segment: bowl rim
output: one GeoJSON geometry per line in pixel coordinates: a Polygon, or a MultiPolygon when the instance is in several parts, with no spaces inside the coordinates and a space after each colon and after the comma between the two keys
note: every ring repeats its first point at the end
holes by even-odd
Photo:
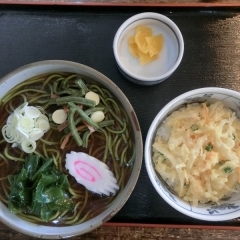
{"type": "MultiPolygon", "coordinates": [[[[58,226],[51,227],[32,223],[22,220],[23,221],[28,224],[29,228],[22,229],[19,224],[14,224],[3,216],[0,211],[0,221],[11,228],[17,231],[30,236],[42,238],[48,238],[50,237],[56,239],[72,237],[81,235],[91,231],[100,226],[114,216],[124,205],[132,193],[135,187],[139,177],[142,164],[143,154],[143,146],[141,128],[136,114],[131,104],[126,96],[118,86],[111,80],[109,78],[98,71],[90,67],[77,62],[62,60],[44,60],[24,65],[12,71],[1,78],[0,79],[0,86],[5,85],[7,80],[10,79],[12,84],[13,76],[17,76],[20,74],[24,75],[25,80],[19,81],[22,82],[29,78],[26,76],[28,71],[32,71],[31,76],[35,76],[45,72],[53,72],[57,69],[61,69],[64,66],[71,69],[79,69],[79,71],[90,71],[90,75],[95,77],[96,82],[100,77],[100,83],[109,88],[120,102],[127,105],[126,109],[132,125],[135,137],[136,145],[139,148],[135,160],[138,163],[133,166],[131,175],[125,188],[115,200],[111,206],[98,216],[83,223],[73,226],[66,226],[62,227],[58,226]],[[61,233],[56,231],[64,228],[65,233],[61,233]],[[37,232],[32,231],[30,226],[33,226],[37,232]],[[48,70],[41,70],[42,67],[48,67],[48,70]],[[51,231],[51,229],[55,229],[55,231],[51,231]],[[49,67],[52,69],[49,71],[49,67]]],[[[0,202],[0,210],[4,212],[4,207],[2,202],[0,202]]],[[[6,95],[9,90],[4,91],[6,95]]],[[[12,214],[13,218],[18,216],[12,214]]]]}
{"type": "Polygon", "coordinates": [[[119,67],[130,77],[139,81],[158,81],[162,79],[164,80],[170,76],[177,68],[181,62],[182,58],[183,58],[184,48],[184,42],[182,34],[180,30],[176,24],[169,18],[164,15],[158,13],[152,12],[143,12],[145,13],[140,13],[133,16],[129,18],[124,22],[122,24],[118,29],[114,37],[113,46],[113,50],[115,58],[116,61],[119,67]],[[118,45],[119,39],[126,28],[135,22],[144,19],[154,19],[159,20],[167,25],[174,33],[178,42],[179,48],[179,53],[177,58],[174,64],[168,71],[163,74],[156,77],[143,77],[133,73],[127,69],[126,69],[122,63],[118,54],[118,45]]]}
{"type": "MultiPolygon", "coordinates": [[[[238,99],[240,99],[240,93],[234,90],[229,89],[220,87],[203,87],[205,88],[200,88],[188,91],[174,98],[169,102],[162,108],[160,110],[154,118],[148,130],[145,142],[144,151],[145,165],[147,172],[149,178],[153,186],[157,192],[164,200],[167,203],[176,210],[185,215],[196,219],[208,221],[223,221],[230,220],[236,218],[240,216],[240,212],[234,212],[222,215],[202,215],[195,212],[190,211],[176,204],[166,196],[163,192],[158,186],[154,177],[152,173],[152,169],[155,170],[152,164],[151,147],[155,132],[160,123],[158,119],[164,117],[165,119],[169,109],[173,106],[179,101],[192,95],[197,94],[202,94],[210,92],[214,92],[220,94],[224,94],[228,93],[230,95],[234,96],[238,95],[238,99]]],[[[179,197],[180,201],[186,202],[181,199],[179,197]]],[[[192,208],[196,208],[193,205],[192,208]]]]}

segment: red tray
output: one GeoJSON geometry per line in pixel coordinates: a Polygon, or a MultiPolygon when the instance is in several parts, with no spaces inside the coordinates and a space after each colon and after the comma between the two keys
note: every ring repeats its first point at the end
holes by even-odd
{"type": "MultiPolygon", "coordinates": [[[[240,47],[239,35],[240,23],[240,8],[160,8],[152,8],[156,3],[149,3],[150,8],[134,7],[113,7],[122,4],[128,4],[123,2],[119,3],[81,2],[75,3],[56,0],[47,2],[37,1],[17,1],[22,4],[55,4],[84,5],[85,8],[76,7],[46,6],[1,6],[0,13],[0,58],[1,62],[0,77],[19,67],[32,62],[48,59],[64,59],[78,62],[90,66],[104,74],[115,82],[127,96],[132,104],[138,116],[144,139],[151,122],[159,110],[172,99],[186,91],[201,87],[216,86],[234,89],[239,91],[240,81],[239,51],[240,47]],[[134,14],[146,11],[153,11],[158,12],[171,18],[181,30],[186,46],[182,62],[176,72],[167,81],[153,87],[143,87],[132,84],[122,77],[117,69],[112,50],[113,37],[121,23],[134,14]],[[147,103],[148,101],[156,103],[154,107],[150,109],[147,103]],[[97,9],[91,6],[99,6],[105,4],[112,7],[103,6],[97,9]],[[91,53],[99,53],[95,56],[90,56],[91,53]],[[143,109],[149,110],[144,113],[143,109]]],[[[161,199],[153,188],[147,175],[143,161],[142,170],[136,186],[131,196],[123,207],[106,226],[124,226],[170,228],[194,228],[240,230],[239,220],[212,223],[208,223],[192,219],[177,212],[161,199]]],[[[16,0],[0,1],[0,3],[16,3],[16,0]]],[[[229,6],[235,6],[233,2],[228,1],[229,6]]],[[[215,4],[224,4],[224,1],[219,1],[215,4]]],[[[180,4],[180,0],[174,2],[180,4]]],[[[200,0],[194,2],[200,4],[200,0]]],[[[188,1],[188,5],[194,1],[188,1]]],[[[240,1],[234,3],[240,5],[240,1]]]]}
{"type": "Polygon", "coordinates": [[[144,7],[236,7],[240,6],[240,1],[238,0],[181,0],[140,0],[136,1],[132,0],[106,0],[102,1],[96,0],[43,0],[0,0],[0,4],[7,4],[30,5],[63,5],[86,6],[113,6],[115,7],[120,6],[129,7],[133,6],[144,7]]]}

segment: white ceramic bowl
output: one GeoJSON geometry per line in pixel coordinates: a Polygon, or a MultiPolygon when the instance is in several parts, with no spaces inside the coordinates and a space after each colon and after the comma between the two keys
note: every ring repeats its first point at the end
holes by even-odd
{"type": "Polygon", "coordinates": [[[167,17],[163,15],[157,13],[149,12],[145,12],[133,16],[125,21],[120,27],[116,33],[114,38],[113,47],[114,54],[116,61],[118,67],[121,73],[129,80],[137,84],[144,85],[150,85],[157,84],[163,81],[169,77],[177,68],[182,60],[184,49],[184,44],[182,35],[179,29],[175,23],[167,17]],[[158,59],[148,64],[141,66],[138,59],[133,57],[130,53],[128,47],[128,40],[130,36],[134,36],[137,25],[145,25],[152,28],[154,35],[163,34],[164,38],[164,43],[163,48],[160,54],[158,59]]]}
{"type": "Polygon", "coordinates": [[[180,212],[191,217],[202,220],[213,221],[221,221],[228,220],[240,217],[240,193],[234,193],[230,198],[226,200],[221,200],[220,205],[212,204],[202,204],[197,207],[193,206],[189,203],[184,201],[170,191],[168,189],[165,184],[158,176],[154,168],[152,160],[152,145],[155,139],[156,131],[164,119],[170,114],[174,111],[178,109],[188,103],[208,101],[213,101],[220,100],[228,107],[234,110],[240,119],[240,93],[232,90],[221,88],[210,87],[208,88],[202,88],[187,92],[177,97],[171,101],[164,107],[162,108],[153,121],[149,129],[146,140],[145,145],[145,162],[148,174],[151,181],[154,187],[159,194],[167,203],[180,212]]]}
{"type": "Polygon", "coordinates": [[[111,91],[120,101],[123,105],[131,121],[134,131],[136,151],[136,156],[131,175],[129,180],[125,188],[114,201],[109,208],[107,208],[104,212],[90,220],[78,225],[70,226],[59,226],[53,227],[30,223],[9,212],[8,208],[4,204],[0,202],[0,221],[19,232],[35,237],[44,238],[59,239],[84,234],[98,227],[110,219],[120,210],[127,200],[135,187],[141,168],[143,150],[142,147],[142,139],[141,132],[137,118],[131,105],[121,90],[108,78],[99,72],[91,68],[78,63],[63,61],[50,60],[30,64],[17,69],[4,77],[0,81],[0,99],[13,87],[27,79],[40,74],[55,72],[67,72],[76,73],[92,79],[101,84],[111,91]]]}

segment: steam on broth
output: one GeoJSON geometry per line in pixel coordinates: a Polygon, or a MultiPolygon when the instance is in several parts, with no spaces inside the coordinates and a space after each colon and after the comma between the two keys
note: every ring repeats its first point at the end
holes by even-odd
{"type": "MultiPolygon", "coordinates": [[[[102,108],[105,115],[104,123],[100,124],[98,129],[91,131],[91,126],[83,120],[81,124],[86,125],[77,129],[77,125],[80,121],[74,114],[74,119],[78,133],[77,139],[79,136],[83,141],[81,147],[71,135],[71,127],[67,124],[59,125],[50,120],[50,130],[44,134],[42,138],[38,140],[36,150],[31,154],[36,154],[42,156],[47,159],[52,159],[57,170],[67,175],[68,180],[70,185],[69,192],[74,204],[74,208],[70,211],[61,212],[57,210],[50,218],[51,220],[47,223],[35,216],[27,213],[17,213],[18,216],[32,222],[41,222],[44,224],[53,224],[68,225],[81,223],[92,218],[105,210],[114,200],[123,189],[129,179],[135,157],[134,137],[131,124],[126,112],[120,102],[104,87],[90,79],[71,73],[56,73],[52,74],[45,74],[34,77],[21,83],[8,92],[1,100],[0,111],[0,129],[5,125],[8,117],[19,105],[25,102],[32,106],[37,106],[44,110],[45,114],[51,118],[51,114],[61,107],[56,105],[56,99],[70,96],[79,96],[87,91],[91,91],[99,95],[100,103],[97,107],[102,108]],[[82,185],[77,182],[68,172],[65,167],[65,161],[66,155],[72,151],[82,152],[94,157],[105,163],[112,172],[116,179],[119,189],[116,193],[109,196],[97,194],[89,191],[82,185]],[[85,84],[82,88],[75,83],[79,79],[85,84]]],[[[0,149],[2,150],[0,154],[0,199],[7,207],[10,190],[8,175],[18,174],[24,164],[27,154],[18,148],[12,147],[12,143],[7,143],[1,133],[0,140],[0,149]]],[[[84,112],[87,107],[76,103],[84,112]]],[[[67,104],[65,103],[60,106],[64,109],[67,104]]]]}

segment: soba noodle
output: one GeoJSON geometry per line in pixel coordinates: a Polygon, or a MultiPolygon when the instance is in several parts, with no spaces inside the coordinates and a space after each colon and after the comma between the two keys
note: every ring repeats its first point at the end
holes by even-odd
{"type": "MultiPolygon", "coordinates": [[[[84,79],[89,90],[97,93],[100,97],[101,106],[107,109],[105,116],[105,121],[110,121],[115,123],[112,125],[107,125],[92,133],[85,127],[79,130],[78,134],[83,138],[84,145],[79,147],[71,136],[69,126],[59,133],[57,124],[50,122],[50,129],[37,143],[37,147],[34,153],[46,158],[53,159],[54,164],[59,171],[68,174],[65,168],[65,155],[71,151],[84,152],[102,161],[107,164],[117,180],[119,191],[114,195],[108,196],[101,196],[88,191],[85,187],[77,183],[75,179],[69,175],[68,179],[71,186],[69,190],[74,201],[74,210],[62,212],[56,211],[50,218],[50,223],[56,224],[67,225],[78,224],[90,219],[104,211],[114,200],[123,189],[129,178],[132,168],[131,167],[135,157],[134,138],[131,125],[127,114],[118,100],[105,88],[89,79],[84,79]],[[66,137],[70,137],[63,150],[59,148],[66,137]]],[[[47,114],[51,114],[56,106],[52,105],[50,100],[56,95],[61,96],[66,96],[79,93],[79,87],[75,85],[75,80],[83,77],[76,74],[64,73],[55,73],[53,74],[45,74],[34,77],[21,83],[8,92],[1,100],[0,111],[0,129],[5,124],[8,117],[14,110],[17,107],[24,102],[28,102],[32,106],[38,107],[47,114]],[[58,90],[61,88],[66,90],[58,90]]],[[[10,143],[5,142],[2,135],[0,137],[0,148],[2,151],[0,154],[0,199],[4,204],[8,205],[8,200],[10,189],[8,179],[8,175],[16,174],[23,165],[26,154],[17,148],[12,148],[10,143]]],[[[24,213],[19,213],[18,216],[27,221],[46,224],[38,217],[24,213]]]]}

